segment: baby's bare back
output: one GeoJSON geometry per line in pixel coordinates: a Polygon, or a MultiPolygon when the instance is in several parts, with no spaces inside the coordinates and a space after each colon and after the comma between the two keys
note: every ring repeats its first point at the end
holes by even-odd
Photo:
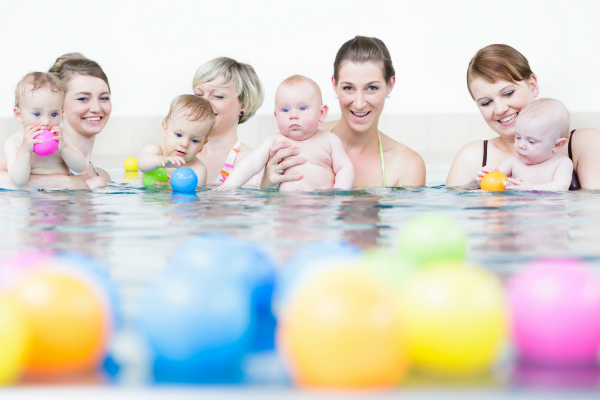
{"type": "Polygon", "coordinates": [[[515,159],[512,170],[512,178],[523,179],[534,184],[542,184],[550,182],[555,179],[555,174],[560,163],[568,158],[563,155],[557,154],[550,159],[538,164],[530,165],[525,164],[518,156],[515,159]]]}

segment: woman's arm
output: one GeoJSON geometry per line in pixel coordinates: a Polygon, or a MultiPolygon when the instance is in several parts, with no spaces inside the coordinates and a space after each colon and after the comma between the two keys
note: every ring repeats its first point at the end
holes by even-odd
{"type": "Polygon", "coordinates": [[[477,141],[465,145],[458,153],[455,157],[451,166],[446,182],[446,187],[461,186],[471,183],[479,170],[482,168],[483,152],[483,141],[477,141]]]}
{"type": "Polygon", "coordinates": [[[577,129],[577,131],[573,134],[571,146],[577,173],[580,184],[583,189],[600,189],[600,131],[590,128],[577,129]]]}

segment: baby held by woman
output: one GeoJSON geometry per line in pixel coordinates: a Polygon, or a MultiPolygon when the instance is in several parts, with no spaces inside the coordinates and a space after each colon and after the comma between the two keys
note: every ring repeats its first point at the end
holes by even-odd
{"type": "MultiPolygon", "coordinates": [[[[517,116],[514,149],[519,154],[503,161],[497,169],[510,178],[503,183],[507,190],[526,190],[567,191],[570,185],[573,172],[573,163],[569,158],[558,153],[566,143],[570,122],[569,113],[565,107],[560,101],[552,99],[539,99],[522,110],[517,116]]],[[[495,170],[489,167],[485,167],[478,172],[476,179],[479,183],[487,173],[495,170]]]]}
{"type": "Polygon", "coordinates": [[[275,115],[280,133],[269,135],[261,143],[258,148],[246,157],[232,172],[222,186],[214,190],[222,190],[243,185],[264,168],[268,161],[271,146],[275,143],[285,142],[300,150],[299,156],[306,159],[305,163],[288,169],[285,173],[302,174],[301,181],[280,183],[279,189],[283,191],[301,190],[310,191],[334,188],[346,190],[352,189],[354,178],[353,166],[340,139],[334,134],[318,128],[318,124],[324,122],[328,109],[322,102],[321,92],[317,84],[311,79],[296,74],[283,81],[277,89],[275,103],[275,115]]]}

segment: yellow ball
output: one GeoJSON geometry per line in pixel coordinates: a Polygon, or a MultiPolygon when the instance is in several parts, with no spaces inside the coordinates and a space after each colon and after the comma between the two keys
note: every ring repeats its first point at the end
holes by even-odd
{"type": "Polygon", "coordinates": [[[407,336],[407,344],[410,357],[416,368],[422,371],[440,375],[461,376],[483,372],[490,368],[497,358],[507,339],[507,313],[502,285],[498,278],[491,273],[480,268],[453,262],[446,265],[441,264],[420,270],[409,279],[399,299],[407,336]]]}
{"type": "Polygon", "coordinates": [[[137,163],[137,158],[133,157],[128,157],[124,162],[124,167],[126,171],[136,171],[138,170],[137,163]]]}
{"type": "Polygon", "coordinates": [[[14,382],[19,378],[24,367],[28,349],[29,337],[29,332],[26,320],[14,302],[5,297],[0,297],[0,386],[10,384],[14,382]]]}

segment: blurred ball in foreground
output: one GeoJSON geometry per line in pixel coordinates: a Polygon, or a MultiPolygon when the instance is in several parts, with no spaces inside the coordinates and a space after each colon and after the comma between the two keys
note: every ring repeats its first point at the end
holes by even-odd
{"type": "Polygon", "coordinates": [[[0,386],[10,384],[17,381],[24,367],[28,349],[29,333],[27,323],[17,305],[6,296],[0,296],[0,386]]]}

